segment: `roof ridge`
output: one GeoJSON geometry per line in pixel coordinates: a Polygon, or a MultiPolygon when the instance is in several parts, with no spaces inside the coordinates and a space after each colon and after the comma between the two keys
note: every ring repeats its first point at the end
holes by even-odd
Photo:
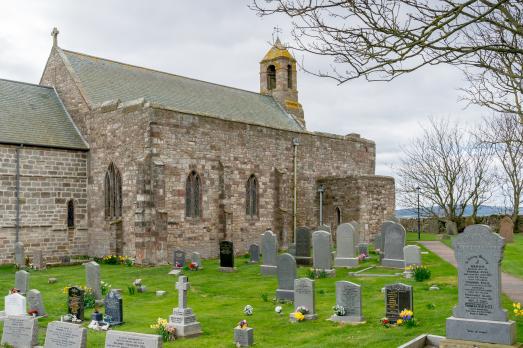
{"type": "Polygon", "coordinates": [[[170,76],[182,78],[189,80],[205,83],[226,88],[254,94],[259,96],[273,98],[270,96],[266,95],[256,92],[236,87],[229,86],[217,83],[202,80],[180,75],[151,68],[136,65],[114,60],[83,53],[64,49],[60,49],[64,52],[75,54],[87,57],[106,61],[126,66],[145,70],[170,76]]]}
{"type": "Polygon", "coordinates": [[[0,78],[0,81],[4,81],[14,83],[28,85],[30,86],[43,88],[50,89],[51,89],[52,91],[53,87],[37,84],[21,81],[14,80],[2,78],[0,78]]]}

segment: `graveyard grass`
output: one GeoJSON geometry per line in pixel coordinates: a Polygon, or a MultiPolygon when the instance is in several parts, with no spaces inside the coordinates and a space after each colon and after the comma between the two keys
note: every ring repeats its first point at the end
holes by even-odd
{"type": "MultiPolygon", "coordinates": [[[[278,315],[274,310],[275,306],[272,302],[277,286],[277,278],[260,276],[259,264],[248,264],[246,258],[238,257],[235,261],[238,271],[234,273],[219,273],[217,260],[204,260],[204,270],[188,273],[191,288],[188,295],[188,304],[194,311],[203,329],[203,335],[193,339],[183,339],[168,343],[163,347],[233,347],[233,329],[240,320],[245,319],[253,329],[256,347],[395,347],[423,333],[445,335],[445,318],[451,315],[453,306],[457,303],[457,272],[452,266],[431,253],[422,257],[423,263],[431,269],[433,278],[426,282],[421,283],[401,278],[357,278],[348,276],[347,270],[338,267],[336,278],[316,279],[316,309],[319,320],[290,324],[288,316],[292,309],[292,304],[283,304],[283,315],[278,315]],[[380,291],[383,285],[401,282],[414,286],[414,313],[420,325],[413,328],[400,327],[386,328],[379,324],[384,314],[384,295],[380,291]],[[335,284],[336,280],[348,280],[362,285],[363,311],[366,324],[355,326],[336,324],[326,320],[332,315],[332,307],[335,303],[335,284]],[[242,312],[246,304],[254,306],[254,314],[248,317],[242,312]],[[428,291],[431,284],[438,284],[440,291],[428,291]],[[263,302],[262,294],[268,294],[269,302],[263,302]]],[[[154,333],[150,326],[158,317],[167,318],[177,304],[176,277],[168,276],[169,266],[145,268],[114,265],[101,265],[101,279],[111,284],[113,288],[121,288],[123,292],[125,324],[115,328],[119,330],[147,333],[154,333]],[[141,278],[148,291],[142,294],[128,295],[127,287],[137,278],[141,278]],[[167,294],[162,297],[155,297],[155,290],[166,290],[167,294]]],[[[83,266],[64,266],[41,271],[31,271],[30,287],[41,290],[49,318],[40,320],[39,326],[44,329],[51,320],[57,320],[66,310],[66,296],[62,291],[65,286],[85,283],[85,271],[83,266]],[[58,283],[47,284],[48,277],[58,277],[58,283]]],[[[15,270],[13,266],[0,267],[0,292],[6,294],[13,284],[15,270]]],[[[104,347],[105,333],[88,331],[88,347],[104,347]]],[[[518,342],[523,341],[523,318],[518,318],[518,342]]],[[[305,277],[308,269],[301,266],[298,271],[298,277],[305,277]]],[[[503,297],[503,308],[511,309],[510,299],[503,297]]],[[[375,259],[361,263],[360,269],[376,263],[375,259]]],[[[40,329],[39,344],[44,344],[44,330],[40,329]]],[[[90,318],[91,310],[87,310],[85,318],[90,318]]],[[[514,315],[510,312],[510,318],[515,320],[514,315]]]]}

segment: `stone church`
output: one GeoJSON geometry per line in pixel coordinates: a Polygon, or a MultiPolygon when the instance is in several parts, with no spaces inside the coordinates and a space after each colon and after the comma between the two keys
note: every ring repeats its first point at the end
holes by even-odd
{"type": "Polygon", "coordinates": [[[375,175],[375,143],[356,134],[334,135],[307,130],[304,111],[299,101],[296,61],[278,39],[260,62],[260,93],[247,91],[62,49],[57,42],[58,31],[54,30],[52,49],[38,85],[0,79],[0,263],[13,263],[15,242],[22,241],[27,257],[40,248],[47,263],[58,262],[65,256],[118,254],[134,257],[139,264],[156,264],[170,262],[174,248],[200,252],[204,257],[217,257],[220,240],[233,240],[236,253],[244,253],[266,228],[276,232],[282,246],[292,243],[295,229],[300,226],[317,226],[321,223],[330,225],[333,231],[339,223],[354,220],[359,221],[365,240],[372,239],[382,221],[395,213],[394,179],[375,175]]]}

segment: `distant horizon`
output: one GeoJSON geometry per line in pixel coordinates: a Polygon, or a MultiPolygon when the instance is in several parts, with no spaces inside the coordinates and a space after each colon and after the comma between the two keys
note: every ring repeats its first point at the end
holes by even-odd
{"type": "MultiPolygon", "coordinates": [[[[491,205],[481,205],[478,210],[477,216],[505,215],[511,215],[512,208],[508,207],[499,206],[491,205]]],[[[403,218],[417,218],[417,207],[412,208],[401,208],[395,210],[395,216],[403,218]]],[[[463,216],[466,217],[471,216],[472,205],[467,205],[464,212],[463,216]]],[[[423,214],[423,211],[420,206],[420,217],[423,218],[432,217],[432,215],[423,214]]],[[[438,217],[443,217],[443,214],[439,214],[438,217]]]]}

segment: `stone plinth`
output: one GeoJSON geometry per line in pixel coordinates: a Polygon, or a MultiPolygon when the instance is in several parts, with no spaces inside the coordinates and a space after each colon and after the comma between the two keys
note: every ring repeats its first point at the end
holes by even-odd
{"type": "Polygon", "coordinates": [[[517,344],[511,345],[499,344],[485,343],[474,341],[457,340],[451,339],[442,339],[439,346],[441,348],[522,348],[523,344],[517,344]]]}
{"type": "Polygon", "coordinates": [[[173,308],[173,314],[169,316],[169,324],[176,328],[176,333],[177,337],[194,337],[199,336],[202,332],[201,328],[200,323],[196,321],[196,317],[191,308],[183,308],[185,309],[173,308]]]}
{"type": "Polygon", "coordinates": [[[513,321],[498,321],[482,320],[458,318],[454,317],[448,317],[446,323],[446,336],[450,339],[456,339],[456,338],[474,341],[475,345],[479,342],[491,343],[495,342],[499,344],[510,346],[516,341],[516,323],[513,321]]]}
{"type": "Polygon", "coordinates": [[[247,328],[243,329],[238,326],[234,328],[234,344],[237,345],[241,347],[245,347],[252,346],[254,343],[253,328],[247,328]]]}

